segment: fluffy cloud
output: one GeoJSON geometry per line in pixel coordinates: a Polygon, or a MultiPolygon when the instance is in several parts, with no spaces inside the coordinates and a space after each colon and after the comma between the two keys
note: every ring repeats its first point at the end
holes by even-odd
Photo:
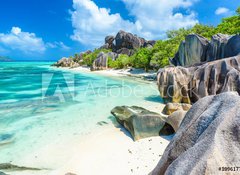
{"type": "Polygon", "coordinates": [[[216,9],[215,14],[218,15],[227,14],[229,11],[229,9],[224,7],[218,7],[220,8],[216,9]]]}
{"type": "Polygon", "coordinates": [[[148,39],[156,39],[164,37],[167,30],[177,29],[183,27],[188,27],[192,26],[197,23],[196,17],[195,13],[189,10],[189,9],[196,0],[139,0],[141,1],[133,0],[122,0],[124,4],[125,4],[130,15],[134,16],[135,20],[134,22],[129,21],[122,18],[120,14],[111,14],[109,9],[104,8],[100,8],[91,0],[73,0],[73,5],[74,11],[71,12],[72,25],[74,29],[74,34],[70,37],[74,40],[76,40],[86,45],[98,45],[102,42],[104,37],[109,34],[114,34],[121,29],[137,34],[148,39]],[[175,11],[180,8],[188,10],[188,14],[183,14],[175,11]]]}
{"type": "Polygon", "coordinates": [[[89,0],[73,0],[73,5],[74,11],[71,12],[72,26],[73,24],[74,30],[74,34],[70,37],[74,40],[80,41],[82,43],[88,45],[98,45],[102,41],[104,36],[108,34],[113,34],[118,30],[123,29],[127,29],[131,31],[133,31],[135,26],[134,25],[134,24],[129,21],[123,20],[119,13],[114,14],[110,14],[110,9],[103,8],[99,8],[93,1],[89,0]]]}
{"type": "Polygon", "coordinates": [[[2,33],[0,33],[0,42],[3,46],[12,50],[19,50],[25,53],[32,53],[34,52],[43,53],[46,49],[45,45],[42,39],[42,38],[37,37],[34,33],[24,32],[18,27],[12,27],[11,32],[6,34],[2,33]]]}
{"type": "Polygon", "coordinates": [[[12,53],[10,52],[13,51],[20,51],[20,53],[22,53],[26,55],[33,55],[37,53],[38,54],[44,54],[46,50],[53,49],[60,49],[66,51],[71,49],[62,42],[56,42],[58,41],[45,43],[42,38],[38,37],[37,37],[35,33],[24,32],[18,27],[12,27],[11,31],[7,33],[0,33],[0,52],[6,54],[12,53]]]}

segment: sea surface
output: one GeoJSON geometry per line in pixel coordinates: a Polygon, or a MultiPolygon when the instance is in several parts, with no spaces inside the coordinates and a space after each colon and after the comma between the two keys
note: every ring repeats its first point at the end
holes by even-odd
{"type": "Polygon", "coordinates": [[[96,73],[82,73],[66,70],[62,70],[51,67],[49,62],[1,62],[0,65],[0,163],[19,163],[27,156],[44,147],[46,147],[57,141],[68,141],[71,145],[71,141],[80,137],[85,136],[94,130],[110,123],[115,122],[114,118],[110,113],[111,109],[118,105],[136,105],[144,107],[150,102],[161,102],[155,83],[148,83],[141,81],[120,77],[114,77],[99,75],[96,73]]]}

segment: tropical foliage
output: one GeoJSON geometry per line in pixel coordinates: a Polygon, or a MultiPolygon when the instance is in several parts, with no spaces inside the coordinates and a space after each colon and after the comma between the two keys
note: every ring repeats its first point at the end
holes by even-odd
{"type": "MultiPolygon", "coordinates": [[[[209,39],[210,39],[212,35],[219,33],[228,34],[240,34],[240,7],[236,10],[236,14],[234,16],[223,18],[220,24],[215,27],[201,24],[197,24],[191,28],[186,28],[188,29],[183,28],[176,30],[168,31],[166,34],[168,39],[162,40],[158,40],[153,47],[141,48],[135,51],[135,54],[131,56],[124,55],[120,55],[115,61],[109,58],[108,61],[108,66],[112,68],[125,68],[130,66],[138,68],[143,68],[147,71],[150,69],[157,69],[169,65],[169,58],[172,58],[177,51],[180,44],[185,38],[188,35],[192,33],[198,34],[209,39]]],[[[93,62],[96,58],[99,53],[103,52],[107,53],[110,50],[102,49],[95,49],[92,53],[83,55],[83,63],[89,66],[91,66],[93,62]]],[[[75,55],[73,59],[78,59],[78,55],[75,55]]]]}

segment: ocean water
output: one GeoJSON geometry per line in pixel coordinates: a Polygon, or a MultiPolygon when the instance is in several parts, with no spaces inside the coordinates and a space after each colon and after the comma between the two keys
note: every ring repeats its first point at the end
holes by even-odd
{"type": "Polygon", "coordinates": [[[144,107],[151,102],[161,102],[155,83],[148,83],[121,77],[111,77],[99,75],[96,73],[82,73],[66,70],[62,70],[50,67],[51,63],[39,62],[12,62],[10,63],[0,63],[0,163],[12,162],[18,164],[36,151],[53,143],[60,144],[65,141],[71,144],[71,141],[76,140],[94,131],[95,129],[114,122],[114,118],[110,115],[110,110],[117,105],[136,105],[144,107]]]}

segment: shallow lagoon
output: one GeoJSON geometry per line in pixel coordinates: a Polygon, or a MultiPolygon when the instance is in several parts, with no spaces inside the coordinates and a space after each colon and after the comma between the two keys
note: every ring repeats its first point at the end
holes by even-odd
{"type": "MultiPolygon", "coordinates": [[[[156,85],[154,84],[122,77],[109,77],[101,75],[97,75],[97,73],[78,73],[71,71],[65,71],[50,67],[50,63],[39,62],[31,63],[16,62],[14,63],[0,63],[0,159],[0,163],[11,162],[17,164],[27,163],[27,157],[40,149],[49,145],[56,144],[63,145],[62,149],[64,149],[63,141],[70,144],[75,141],[101,127],[115,121],[109,112],[112,108],[118,105],[136,105],[144,107],[150,103],[161,102],[156,85]]],[[[68,155],[59,155],[63,158],[68,155]]]]}

